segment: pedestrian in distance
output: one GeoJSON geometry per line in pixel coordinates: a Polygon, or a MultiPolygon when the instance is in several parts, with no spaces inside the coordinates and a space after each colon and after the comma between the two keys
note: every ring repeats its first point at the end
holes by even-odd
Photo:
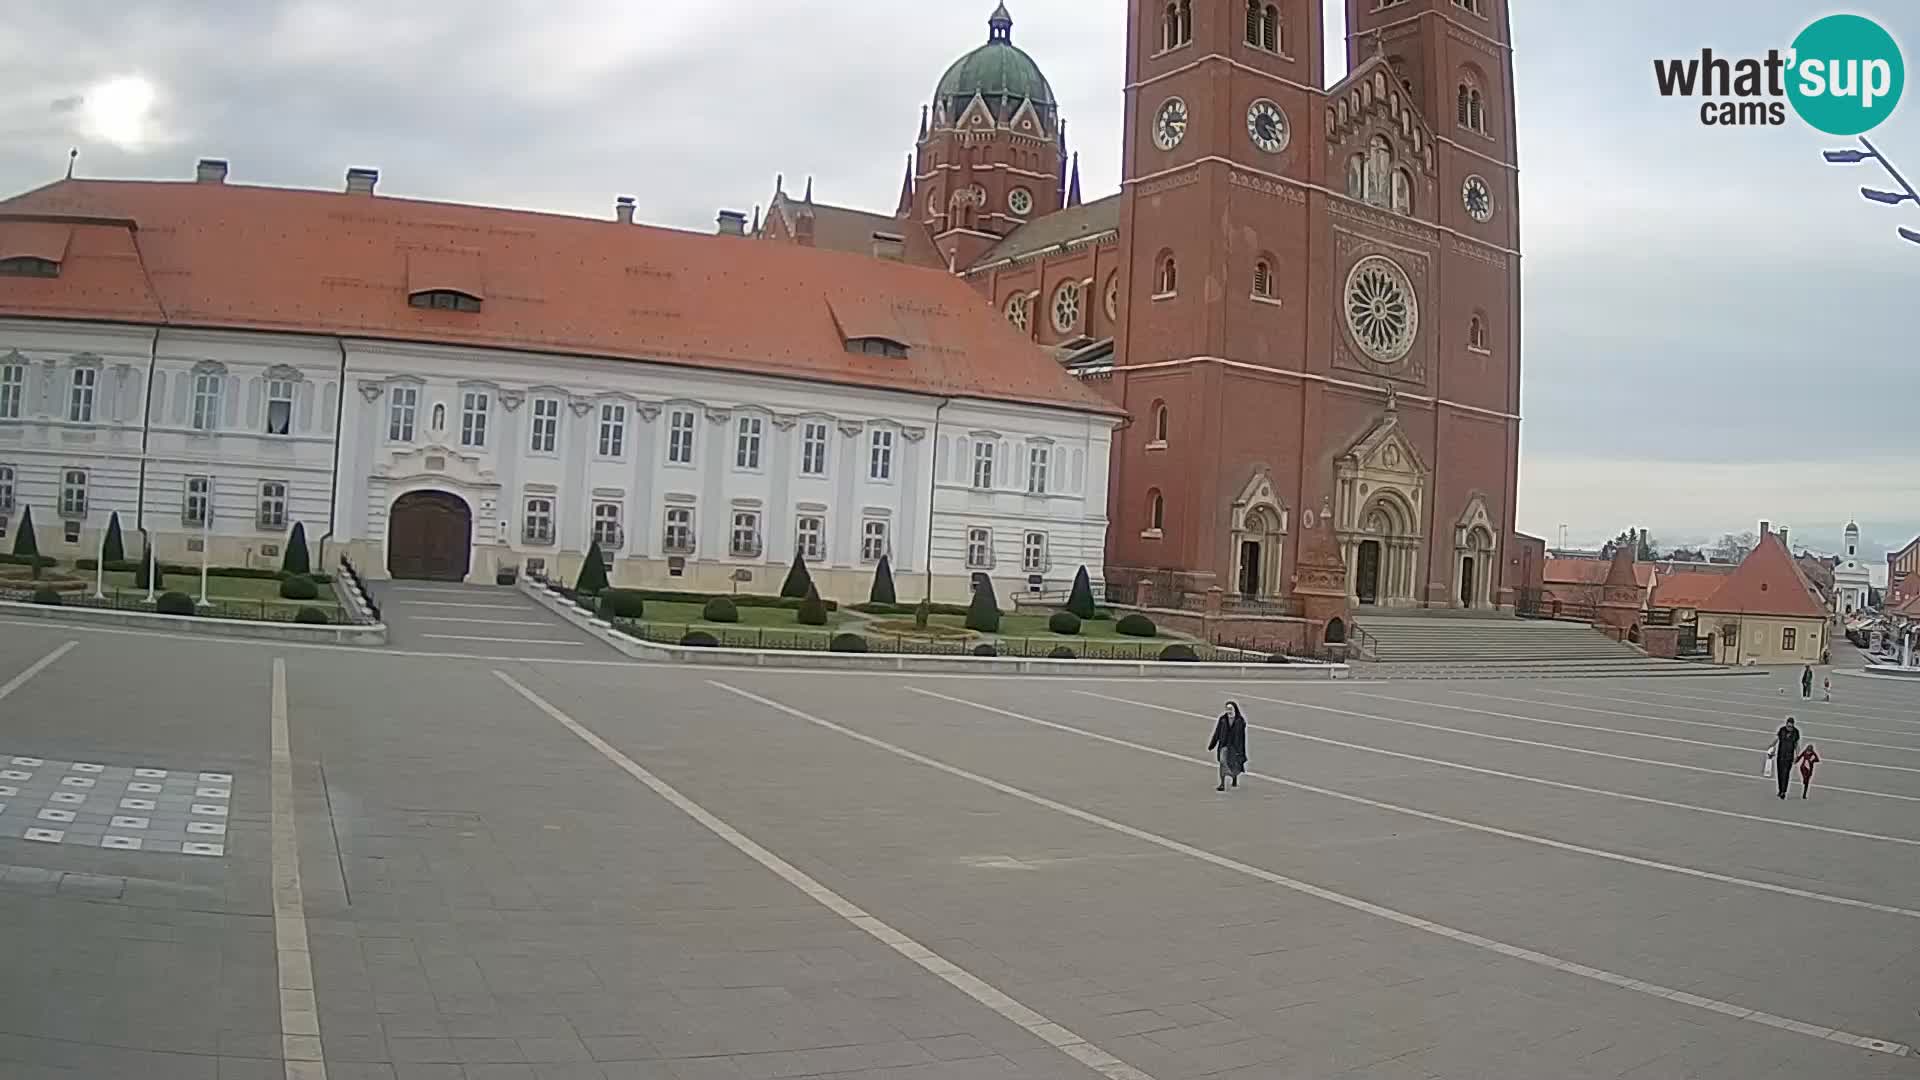
{"type": "Polygon", "coordinates": [[[1230,781],[1237,788],[1239,775],[1245,771],[1247,758],[1246,747],[1247,723],[1236,702],[1229,701],[1217,721],[1208,749],[1215,752],[1219,766],[1219,783],[1215,790],[1225,791],[1230,781]]]}
{"type": "Polygon", "coordinates": [[[1823,702],[1831,703],[1831,678],[1829,674],[1823,678],[1823,702]]]}
{"type": "Polygon", "coordinates": [[[1792,768],[1797,756],[1800,733],[1793,717],[1789,716],[1776,733],[1776,740],[1772,751],[1773,765],[1778,785],[1778,797],[1784,800],[1790,783],[1792,768]]]}
{"type": "Polygon", "coordinates": [[[1803,799],[1807,798],[1814,766],[1822,760],[1816,751],[1813,744],[1809,743],[1799,753],[1797,757],[1803,786],[1803,799]]]}
{"type": "Polygon", "coordinates": [[[1803,695],[1803,699],[1810,699],[1814,677],[1814,673],[1810,664],[1803,668],[1803,673],[1801,677],[1801,683],[1803,695]]]}

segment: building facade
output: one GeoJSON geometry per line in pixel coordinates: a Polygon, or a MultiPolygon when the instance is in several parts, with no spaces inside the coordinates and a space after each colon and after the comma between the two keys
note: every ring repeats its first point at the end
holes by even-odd
{"type": "MultiPolygon", "coordinates": [[[[1343,563],[1350,606],[1507,606],[1519,425],[1519,238],[1510,38],[1506,0],[1350,0],[1347,74],[1329,86],[1321,63],[1322,6],[1310,0],[1129,0],[1121,193],[1085,204],[1050,83],[1016,45],[1004,5],[990,19],[989,40],[944,75],[927,110],[892,228],[908,252],[930,251],[974,285],[1012,327],[1055,353],[1129,417],[1114,439],[1108,577],[1184,596],[1219,589],[1232,604],[1292,606],[1305,530],[1327,529],[1343,563]]],[[[760,234],[776,241],[822,244],[821,232],[773,223],[760,234]]]]}
{"type": "Polygon", "coordinates": [[[1711,655],[1716,663],[1734,665],[1823,664],[1828,654],[1830,617],[1827,607],[1803,574],[1782,537],[1762,522],[1757,545],[1733,572],[1697,608],[1698,634],[1711,637],[1711,655]]]}
{"type": "Polygon", "coordinates": [[[1109,446],[1117,412],[991,313],[953,275],[889,260],[769,246],[632,224],[629,203],[607,222],[375,197],[370,180],[336,193],[229,186],[223,163],[204,163],[196,183],[65,181],[0,203],[0,529],[32,506],[43,553],[90,556],[115,511],[137,552],[140,529],[166,560],[275,567],[294,522],[325,552],[347,551],[366,575],[487,582],[503,567],[572,574],[594,541],[608,554],[616,584],[709,591],[772,591],[797,551],[828,598],[865,600],[878,560],[889,559],[901,597],[963,601],[981,574],[1001,593],[1066,589],[1081,566],[1102,578],[1109,446]],[[277,249],[248,242],[268,228],[293,238],[277,249]]]}
{"type": "Polygon", "coordinates": [[[1869,568],[1860,560],[1859,551],[1860,530],[1856,522],[1850,520],[1844,530],[1845,552],[1833,569],[1835,601],[1835,614],[1845,618],[1870,608],[1871,580],[1869,568]]]}

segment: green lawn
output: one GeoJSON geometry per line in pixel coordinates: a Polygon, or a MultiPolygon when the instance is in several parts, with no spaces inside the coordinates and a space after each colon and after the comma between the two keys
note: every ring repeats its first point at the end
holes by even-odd
{"type": "MultiPolygon", "coordinates": [[[[241,578],[209,575],[208,580],[209,598],[215,602],[256,603],[264,599],[272,605],[290,607],[311,606],[330,611],[338,607],[330,585],[320,585],[317,598],[309,601],[297,601],[280,598],[278,591],[281,582],[275,579],[241,578]]],[[[163,577],[160,591],[180,591],[198,599],[200,587],[200,575],[168,573],[163,577]]],[[[136,587],[133,572],[109,571],[105,574],[105,589],[110,594],[117,588],[123,592],[145,591],[136,587]]],[[[65,569],[61,572],[83,579],[90,584],[95,580],[92,572],[65,569]]]]}
{"type": "Polygon", "coordinates": [[[829,611],[827,627],[803,626],[797,622],[797,610],[775,607],[738,606],[739,622],[731,624],[713,624],[706,621],[703,614],[704,604],[688,602],[672,602],[647,600],[642,622],[659,625],[699,625],[732,629],[749,628],[772,628],[820,633],[841,625],[849,618],[843,611],[829,611]]]}

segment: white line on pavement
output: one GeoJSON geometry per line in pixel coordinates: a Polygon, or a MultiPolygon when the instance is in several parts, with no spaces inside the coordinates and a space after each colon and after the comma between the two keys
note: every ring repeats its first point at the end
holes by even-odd
{"type": "Polygon", "coordinates": [[[710,679],[710,685],[920,764],[1077,819],[1283,888],[1484,950],[1644,994],[1863,1049],[1903,1056],[1909,1053],[1907,1045],[1821,1027],[1612,973],[1463,931],[1283,875],[1173,839],[974,773],[750,692],[710,679]]]}
{"type": "Polygon", "coordinates": [[[927,971],[1081,1063],[1114,1080],[1154,1080],[1151,1076],[1129,1065],[921,945],[779,857],[678,791],[571,717],[505,673],[497,669],[492,673],[532,704],[675,807],[735,848],[825,907],[927,971]]]}
{"type": "MultiPolygon", "coordinates": [[[[1535,687],[1531,687],[1532,692],[1597,701],[1621,701],[1638,706],[1663,708],[1725,716],[1751,716],[1755,710],[1718,709],[1659,701],[1646,701],[1624,696],[1615,698],[1535,687]]],[[[1909,737],[1920,737],[1920,731],[1912,731],[1872,727],[1843,723],[1827,719],[1824,705],[1801,711],[1809,720],[1816,720],[1822,729],[1830,728],[1909,737]]],[[[1619,687],[1616,692],[1622,695],[1646,692],[1619,687]]],[[[1920,750],[1920,747],[1896,747],[1900,749],[1920,750]]],[[[1874,743],[1860,743],[1859,745],[1878,746],[1874,743]]],[[[1740,729],[1751,731],[1751,726],[1740,729]]]]}
{"type": "MultiPolygon", "coordinates": [[[[1920,920],[1920,910],[1910,909],[1732,876],[1701,869],[1608,851],[1420,810],[1271,775],[1258,775],[1249,770],[1247,774],[1287,787],[1383,810],[1570,852],[1722,883],[1920,920]]],[[[1000,708],[911,687],[913,692],[1023,721],[1214,769],[1214,759],[1198,758],[1053,721],[1039,719],[1000,708]]],[[[1212,719],[1211,715],[1120,698],[1105,699],[1198,719],[1212,719]]]]}
{"type": "MultiPolygon", "coordinates": [[[[1745,820],[1759,823],[1920,847],[1920,839],[1867,832],[1679,802],[1505,771],[1466,763],[1387,749],[1309,734],[1291,729],[1283,729],[1249,723],[1250,728],[1346,749],[1565,790],[1716,816],[1745,820]]],[[[1086,696],[1188,715],[1199,715],[1144,702],[1085,691],[1077,691],[1086,696]]],[[[1362,713],[1346,713],[1363,718],[1389,719],[1362,713]]],[[[1254,701],[1253,695],[1242,695],[1254,701]]]]}
{"type": "Polygon", "coordinates": [[[1631,692],[1660,697],[1674,697],[1684,701],[1707,701],[1757,712],[1770,707],[1777,709],[1797,703],[1802,707],[1842,716],[1911,725],[1920,728],[1920,720],[1855,709],[1843,704],[1810,701],[1791,694],[1768,699],[1763,694],[1752,700],[1705,696],[1691,697],[1635,688],[1631,692]]]}
{"type": "Polygon", "coordinates": [[[385,592],[449,595],[478,595],[479,590],[453,585],[443,587],[390,586],[384,589],[385,592]]]}
{"type": "MultiPolygon", "coordinates": [[[[1243,691],[1239,696],[1268,703],[1378,721],[1513,744],[1549,749],[1576,754],[1706,774],[1734,777],[1751,783],[1759,774],[1713,768],[1680,762],[1652,759],[1451,727],[1424,722],[1308,703],[1295,700],[1271,698],[1243,691]]],[[[1908,802],[1920,802],[1920,795],[1909,795],[1832,785],[1826,785],[1826,790],[1837,791],[1908,802]]]]}
{"type": "Polygon", "coordinates": [[[43,670],[55,662],[78,645],[78,640],[71,640],[62,644],[15,676],[0,687],[0,699],[4,699],[43,670]]]}
{"type": "Polygon", "coordinates": [[[583,642],[552,639],[533,639],[445,634],[421,634],[421,638],[432,639],[524,644],[537,644],[549,646],[580,647],[583,642]]]}
{"type": "MultiPolygon", "coordinates": [[[[1381,694],[1356,692],[1354,696],[1476,714],[1552,726],[1669,742],[1723,750],[1764,754],[1766,745],[1750,746],[1715,743],[1681,737],[1542,718],[1381,694]]],[[[1822,755],[1823,764],[1914,773],[1920,773],[1920,767],[1902,766],[1854,760],[1841,760],[1822,755]]]]}
{"type": "MultiPolygon", "coordinates": [[[[1448,689],[1444,692],[1482,699],[1534,705],[1542,707],[1565,709],[1615,716],[1646,719],[1667,723],[1737,731],[1755,734],[1753,727],[1632,712],[1616,708],[1604,709],[1551,701],[1543,701],[1461,690],[1448,689]]],[[[1861,741],[1823,734],[1819,742],[1919,753],[1920,747],[1861,741]]],[[[1627,701],[1631,704],[1643,704],[1647,707],[1675,707],[1627,701]]],[[[1847,725],[1830,725],[1822,723],[1822,727],[1847,725]]]]}
{"type": "Polygon", "coordinates": [[[285,661],[277,656],[272,663],[271,734],[271,830],[272,908],[275,937],[285,1080],[325,1080],[326,1071],[323,1059],[300,874],[296,807],[293,788],[285,661]]]}
{"type": "Polygon", "coordinates": [[[413,607],[445,607],[502,610],[510,610],[524,612],[535,610],[526,605],[514,604],[498,604],[440,601],[408,601],[398,601],[398,606],[403,609],[413,607]]]}
{"type": "Polygon", "coordinates": [[[480,624],[494,626],[514,626],[553,627],[553,623],[535,620],[511,620],[492,618],[481,618],[414,615],[408,616],[411,620],[421,622],[437,622],[471,624],[480,624]]]}

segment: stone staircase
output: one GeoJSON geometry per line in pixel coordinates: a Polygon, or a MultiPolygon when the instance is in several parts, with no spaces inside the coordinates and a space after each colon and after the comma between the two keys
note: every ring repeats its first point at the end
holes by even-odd
{"type": "Polygon", "coordinates": [[[1371,662],[1355,673],[1395,677],[1494,678],[1585,677],[1710,674],[1723,670],[1699,663],[1649,658],[1639,648],[1610,638],[1584,623],[1549,620],[1525,620],[1498,614],[1415,610],[1387,615],[1358,614],[1356,620],[1371,649],[1371,662]]]}

